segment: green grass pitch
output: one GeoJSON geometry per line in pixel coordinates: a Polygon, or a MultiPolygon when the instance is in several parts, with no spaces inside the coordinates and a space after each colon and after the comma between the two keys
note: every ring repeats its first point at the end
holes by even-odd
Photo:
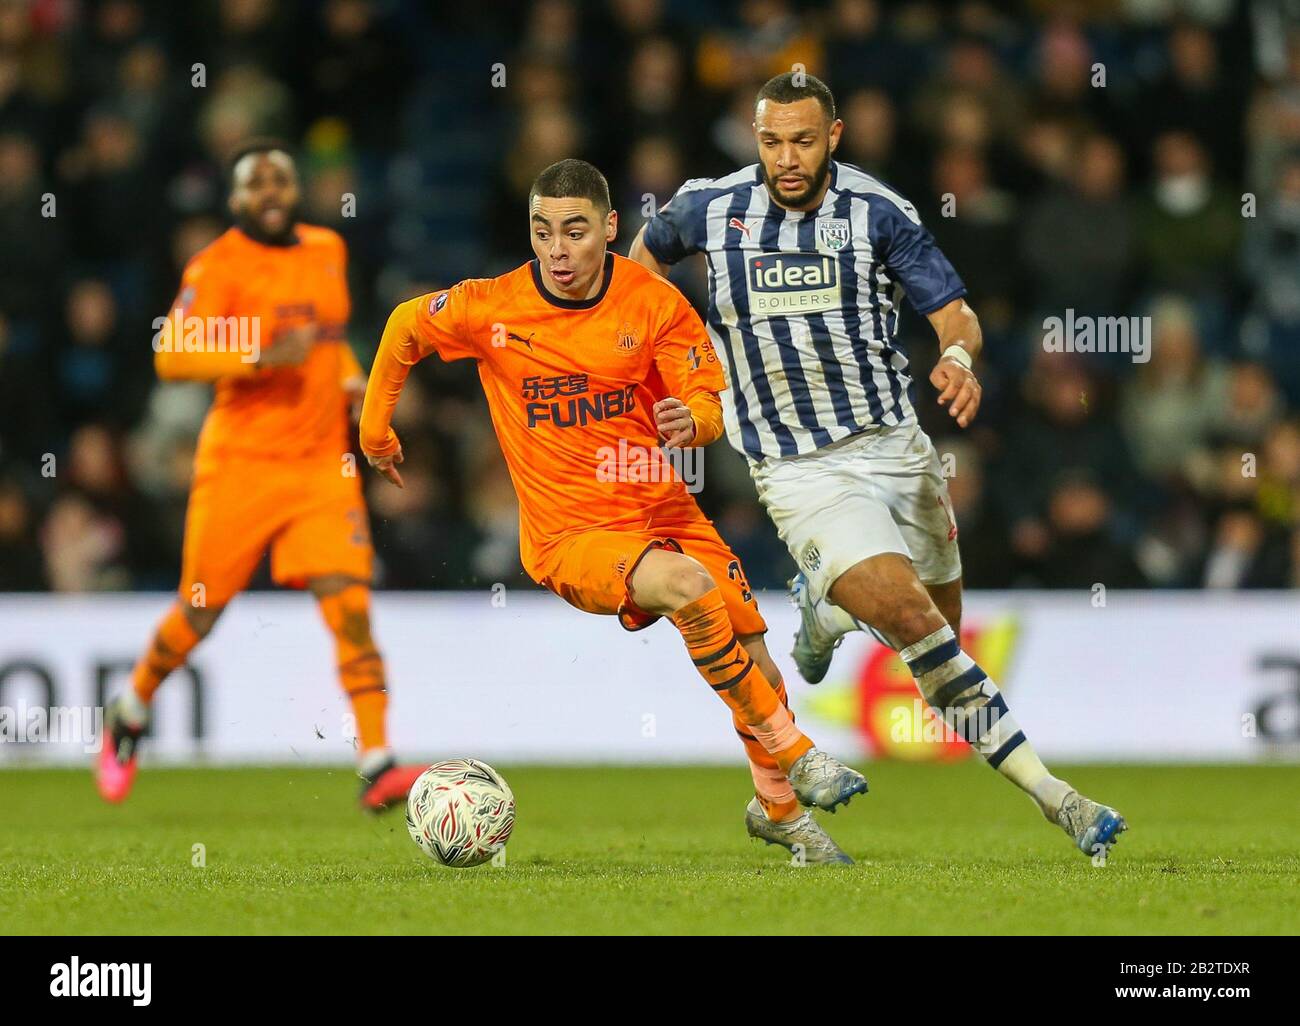
{"type": "Polygon", "coordinates": [[[822,820],[859,864],[842,868],[793,868],[782,850],[747,839],[742,823],[749,776],[743,768],[501,768],[515,791],[519,812],[506,866],[451,871],[429,862],[408,838],[401,811],[376,819],[353,807],[355,779],[347,769],[143,769],[131,800],[119,808],[100,803],[87,770],[0,770],[0,899],[7,933],[767,933],[791,930],[809,933],[1300,933],[1300,767],[1060,767],[1059,772],[1086,792],[1120,807],[1131,827],[1105,867],[1097,869],[1039,816],[1028,800],[980,764],[867,766],[872,793],[822,820]],[[206,867],[192,865],[195,844],[205,846],[206,867]]]}

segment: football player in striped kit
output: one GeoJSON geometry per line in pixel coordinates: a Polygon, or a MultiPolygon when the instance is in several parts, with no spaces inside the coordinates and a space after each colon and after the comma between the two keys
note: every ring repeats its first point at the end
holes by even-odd
{"type": "Polygon", "coordinates": [[[793,656],[803,676],[814,685],[825,676],[838,641],[850,630],[867,628],[900,651],[926,701],[994,768],[1030,795],[1048,820],[1060,825],[1086,855],[1104,854],[1127,825],[1116,810],[1086,798],[1044,768],[993,681],[960,647],[961,569],[955,520],[937,452],[915,418],[913,380],[897,336],[903,297],[935,328],[941,354],[929,377],[939,401],[963,429],[976,417],[982,393],[972,367],[983,344],[978,318],[965,300],[966,288],[906,199],[871,175],[832,158],[843,130],[830,90],[811,74],[785,73],[767,82],[757,94],[754,125],[759,162],[725,177],[689,180],[639,233],[629,255],[659,273],[691,253],[706,253],[709,277],[708,329],[728,379],[724,409],[728,441],[747,456],[759,496],[800,569],[791,589],[802,616],[793,656]]]}

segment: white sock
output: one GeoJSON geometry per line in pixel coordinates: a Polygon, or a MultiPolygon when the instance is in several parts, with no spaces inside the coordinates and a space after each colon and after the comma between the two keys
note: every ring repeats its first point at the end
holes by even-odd
{"type": "Polygon", "coordinates": [[[148,706],[142,701],[133,688],[129,686],[119,697],[119,705],[122,718],[132,727],[140,727],[145,723],[148,717],[148,706]]]}
{"type": "Polygon", "coordinates": [[[857,620],[846,610],[836,605],[827,598],[815,604],[813,611],[815,618],[822,629],[831,636],[837,638],[853,631],[863,629],[857,620]]]}
{"type": "Polygon", "coordinates": [[[946,625],[922,640],[904,648],[900,654],[909,667],[923,696],[943,717],[948,726],[964,738],[990,765],[1033,798],[1047,818],[1054,820],[1062,800],[1070,790],[1069,785],[1051,775],[1036,754],[1016,722],[994,682],[961,648],[950,626],[946,625]]]}
{"type": "Polygon", "coordinates": [[[1073,789],[1068,783],[1053,776],[1046,768],[1029,743],[1025,741],[1009,754],[997,768],[1000,773],[1014,782],[1036,802],[1046,818],[1054,822],[1064,799],[1073,789]]]}
{"type": "Polygon", "coordinates": [[[367,750],[361,753],[358,759],[358,774],[369,779],[373,779],[375,773],[387,762],[392,759],[392,749],[385,747],[367,750]]]}

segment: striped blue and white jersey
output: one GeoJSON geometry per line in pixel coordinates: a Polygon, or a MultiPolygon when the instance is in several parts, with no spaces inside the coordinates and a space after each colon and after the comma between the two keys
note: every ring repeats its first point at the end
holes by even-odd
{"type": "Polygon", "coordinates": [[[829,189],[817,211],[788,211],[772,201],[757,163],[723,178],[689,180],[647,225],[643,241],[659,262],[672,264],[697,251],[707,254],[709,278],[708,330],[728,378],[723,411],[730,443],[753,459],[808,453],[876,426],[915,422],[907,358],[897,344],[899,312],[904,294],[919,313],[928,315],[967,290],[906,199],[853,165],[831,162],[829,189]]]}

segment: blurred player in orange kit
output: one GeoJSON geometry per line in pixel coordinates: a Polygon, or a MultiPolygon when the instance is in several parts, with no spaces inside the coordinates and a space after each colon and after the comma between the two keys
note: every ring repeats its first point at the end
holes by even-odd
{"type": "Polygon", "coordinates": [[[793,724],[780,675],[763,642],[766,627],[739,563],[668,464],[659,447],[705,446],[723,433],[719,392],[726,386],[703,324],[676,287],[637,264],[606,251],[618,228],[606,181],[593,165],[571,158],[541,172],[530,192],[529,225],[535,259],[498,278],[473,280],[400,304],[390,317],[370,376],[361,423],[361,445],[371,464],[399,487],[402,449],[389,423],[410,367],[434,352],[445,360],[474,358],[520,505],[521,562],[535,580],[579,609],[618,616],[625,629],[638,630],[666,615],[679,630],[698,671],[729,707],[749,757],[756,793],[745,814],[749,834],[803,852],[809,862],[851,862],[800,804],[831,810],[867,789],[864,777],[823,753],[793,724]]]}
{"type": "Polygon", "coordinates": [[[275,582],[312,591],[335,642],[339,677],[356,719],[362,806],[377,810],[402,801],[422,767],[397,767],[386,739],[387,694],[384,665],[370,633],[371,545],[360,483],[349,452],[349,411],[360,399],[366,382],[344,336],[350,309],[344,241],[331,229],[298,223],[299,183],[293,160],[279,143],[250,142],[234,157],[229,207],[237,223],[189,262],[172,312],[157,321],[155,369],[163,380],[213,381],[216,395],[200,437],[187,515],[180,591],[133,671],[131,686],[106,709],[105,736],[96,774],[101,796],[117,803],[127,796],[134,780],[138,741],[148,725],[149,702],[164,679],[211,630],[226,605],[248,582],[268,548],[275,582]]]}

